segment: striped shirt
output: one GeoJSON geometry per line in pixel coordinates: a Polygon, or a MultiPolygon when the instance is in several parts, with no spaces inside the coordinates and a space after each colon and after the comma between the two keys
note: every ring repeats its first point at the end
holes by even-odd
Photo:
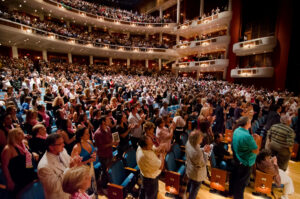
{"type": "Polygon", "coordinates": [[[271,142],[274,142],[282,147],[287,148],[293,146],[294,142],[295,134],[293,129],[286,125],[281,123],[279,123],[271,126],[270,130],[268,131],[268,135],[271,140],[271,142]]]}

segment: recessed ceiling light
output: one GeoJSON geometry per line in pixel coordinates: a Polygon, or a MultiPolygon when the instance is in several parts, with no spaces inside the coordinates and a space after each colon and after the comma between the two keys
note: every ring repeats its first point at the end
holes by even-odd
{"type": "Polygon", "coordinates": [[[36,8],[35,11],[36,12],[37,12],[36,8]]]}
{"type": "Polygon", "coordinates": [[[21,8],[22,6],[20,3],[19,7],[21,8]]]}

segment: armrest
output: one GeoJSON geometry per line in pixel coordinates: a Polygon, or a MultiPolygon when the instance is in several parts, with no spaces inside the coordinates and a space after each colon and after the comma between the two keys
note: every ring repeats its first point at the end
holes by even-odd
{"type": "Polygon", "coordinates": [[[181,145],[180,147],[182,152],[185,152],[185,145],[181,145]]]}
{"type": "Polygon", "coordinates": [[[133,168],[129,167],[124,167],[124,169],[130,172],[135,172],[133,173],[137,172],[137,170],[133,168]]]}
{"type": "Polygon", "coordinates": [[[5,190],[7,188],[6,185],[2,184],[0,184],[0,189],[4,189],[5,190]]]}
{"type": "Polygon", "coordinates": [[[185,162],[184,160],[179,159],[175,159],[176,162],[182,164],[186,163],[185,162]]]}

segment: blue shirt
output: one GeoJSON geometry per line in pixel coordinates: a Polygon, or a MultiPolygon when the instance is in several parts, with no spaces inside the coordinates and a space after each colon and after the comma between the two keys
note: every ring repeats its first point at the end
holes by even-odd
{"type": "Polygon", "coordinates": [[[253,166],[256,160],[256,154],[251,151],[257,149],[257,147],[256,143],[254,139],[250,134],[249,131],[241,127],[240,127],[235,130],[233,135],[232,146],[236,156],[241,163],[246,166],[253,166]]]}

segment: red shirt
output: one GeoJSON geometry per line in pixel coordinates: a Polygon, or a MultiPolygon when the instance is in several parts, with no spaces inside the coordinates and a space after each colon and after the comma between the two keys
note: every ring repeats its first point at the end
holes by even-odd
{"type": "Polygon", "coordinates": [[[102,158],[111,158],[113,157],[112,150],[112,146],[106,147],[105,149],[104,145],[113,143],[112,142],[112,136],[111,131],[109,127],[107,127],[106,131],[100,126],[96,131],[94,135],[95,143],[96,147],[98,148],[97,153],[98,156],[102,158]]]}

